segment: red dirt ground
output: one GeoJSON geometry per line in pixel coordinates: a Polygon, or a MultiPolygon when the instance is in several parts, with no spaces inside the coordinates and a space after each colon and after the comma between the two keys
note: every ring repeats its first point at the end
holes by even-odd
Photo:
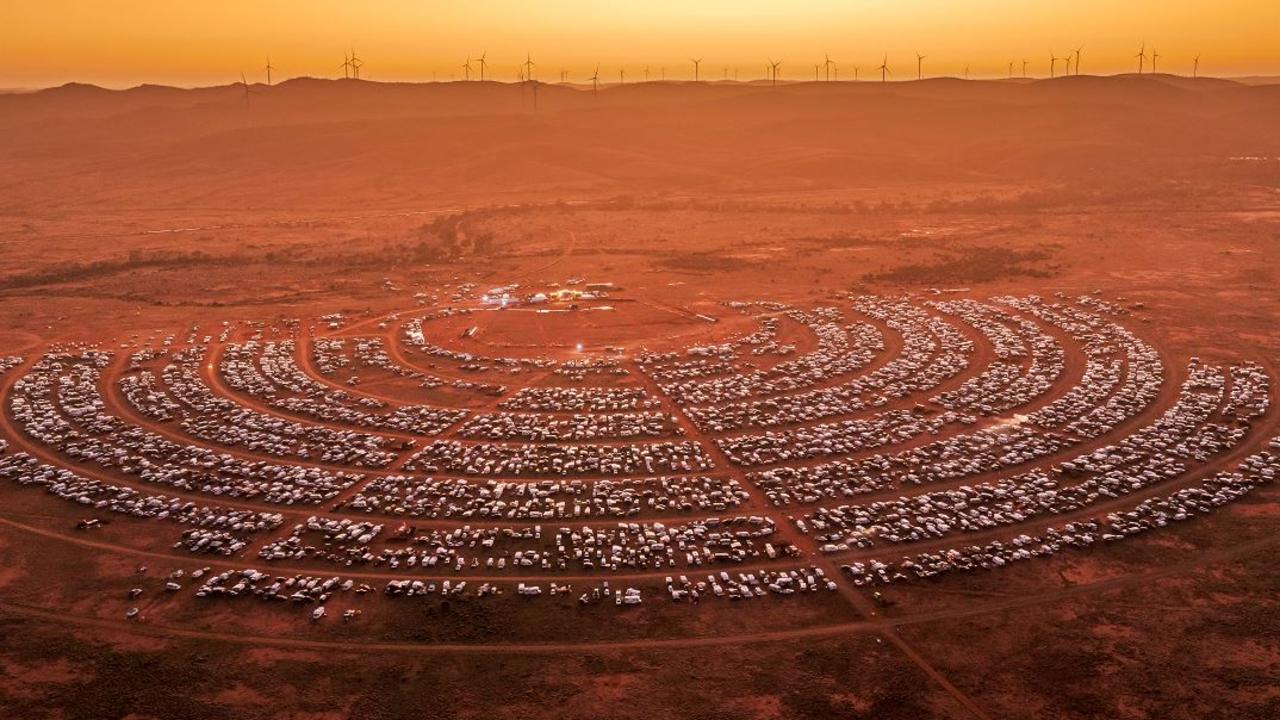
{"type": "MultiPolygon", "coordinates": [[[[961,296],[1088,294],[1136,308],[1123,322],[1160,351],[1175,378],[1193,354],[1209,362],[1258,361],[1276,370],[1280,308],[1280,87],[1156,76],[1015,83],[940,81],[766,87],[651,83],[591,93],[547,86],[535,114],[513,86],[480,83],[419,86],[299,80],[261,91],[245,106],[237,88],[104,90],[78,85],[0,100],[0,355],[34,356],[58,341],[101,342],[105,349],[191,329],[216,336],[223,325],[300,318],[302,338],[382,336],[406,364],[453,378],[519,386],[558,383],[545,373],[466,372],[395,343],[400,322],[426,311],[413,295],[468,283],[541,289],[576,278],[620,285],[607,310],[540,315],[521,308],[427,321],[434,341],[456,350],[511,356],[603,354],[605,347],[671,349],[751,330],[718,304],[730,298],[812,304],[849,292],[928,297],[932,288],[965,288],[961,296]],[[338,311],[348,318],[333,332],[317,317],[338,311]]],[[[982,573],[888,586],[882,607],[865,590],[738,604],[669,605],[657,598],[632,612],[577,606],[572,597],[539,598],[539,604],[397,603],[370,596],[359,624],[310,625],[297,610],[253,602],[213,605],[151,591],[140,600],[144,622],[124,622],[127,588],[218,561],[171,550],[172,528],[125,518],[86,534],[71,529],[81,509],[7,482],[0,492],[0,716],[72,718],[719,717],[1268,718],[1280,716],[1280,573],[1275,558],[1280,489],[1270,485],[1210,515],[1126,541],[982,573]]],[[[361,391],[404,401],[490,408],[499,398],[419,385],[385,371],[359,370],[361,391]]],[[[29,448],[6,406],[0,435],[20,450],[29,448]]],[[[1275,433],[1274,408],[1248,449],[1275,433]]],[[[6,398],[18,369],[0,376],[6,398]]]]}

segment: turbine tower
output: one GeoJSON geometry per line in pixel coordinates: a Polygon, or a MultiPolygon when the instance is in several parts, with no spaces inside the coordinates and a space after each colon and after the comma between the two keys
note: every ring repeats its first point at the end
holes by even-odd
{"type": "MultiPolygon", "coordinates": [[[[836,64],[830,59],[829,54],[824,53],[825,61],[824,59],[824,64],[826,72],[826,80],[829,81],[831,80],[831,67],[836,64]]],[[[838,68],[837,70],[837,78],[838,76],[838,68]]]]}
{"type": "Polygon", "coordinates": [[[350,79],[350,74],[351,62],[349,56],[344,53],[344,60],[343,64],[339,66],[344,72],[344,79],[350,79]]]}
{"type": "Polygon", "coordinates": [[[241,71],[241,83],[243,92],[242,96],[243,100],[246,104],[249,103],[250,95],[255,93],[255,91],[251,90],[248,84],[244,73],[241,71]]]}
{"type": "Polygon", "coordinates": [[[352,50],[350,60],[353,79],[360,79],[360,70],[363,65],[363,61],[358,58],[353,48],[352,50]]]}
{"type": "Polygon", "coordinates": [[[526,80],[531,81],[533,80],[533,70],[537,67],[536,64],[531,61],[531,54],[527,52],[526,61],[521,66],[523,74],[526,80]]]}
{"type": "Polygon", "coordinates": [[[466,62],[458,67],[464,69],[464,80],[469,81],[469,76],[471,69],[472,58],[468,55],[466,62]]]}
{"type": "Polygon", "coordinates": [[[1157,70],[1157,60],[1159,56],[1156,51],[1154,47],[1153,48],[1150,55],[1151,61],[1151,73],[1155,74],[1157,70]]]}
{"type": "Polygon", "coordinates": [[[696,83],[699,79],[699,72],[700,64],[703,58],[701,57],[695,59],[690,59],[694,66],[695,74],[694,80],[696,83]]]}
{"type": "Polygon", "coordinates": [[[1075,58],[1075,73],[1077,76],[1080,74],[1081,60],[1081,54],[1082,46],[1078,47],[1074,50],[1075,58]]]}
{"type": "Polygon", "coordinates": [[[1138,73],[1140,75],[1142,74],[1144,67],[1144,63],[1146,58],[1145,41],[1141,47],[1140,51],[1135,57],[1139,60],[1138,73]]]}
{"type": "Polygon", "coordinates": [[[1051,51],[1050,77],[1051,78],[1055,77],[1055,71],[1056,63],[1060,58],[1056,57],[1051,51]]]}
{"type": "Polygon", "coordinates": [[[1198,53],[1193,59],[1193,78],[1198,78],[1198,67],[1200,56],[1198,53]]]}
{"type": "Polygon", "coordinates": [[[267,59],[267,63],[264,69],[265,69],[267,77],[267,85],[270,87],[272,84],[272,79],[271,72],[275,69],[272,65],[268,54],[267,59]]]}
{"type": "Polygon", "coordinates": [[[1022,61],[1022,76],[1024,79],[1027,78],[1027,72],[1028,60],[1024,59],[1022,61]]]}
{"type": "Polygon", "coordinates": [[[774,61],[771,58],[767,67],[770,72],[772,86],[776,86],[778,77],[778,71],[782,61],[774,61]]]}
{"type": "Polygon", "coordinates": [[[479,66],[480,80],[482,83],[485,79],[485,74],[487,67],[487,63],[486,59],[487,55],[487,50],[481,53],[483,54],[477,60],[479,66]]]}
{"type": "Polygon", "coordinates": [[[886,81],[887,74],[889,74],[889,70],[887,66],[887,53],[886,53],[882,62],[882,65],[877,68],[881,71],[882,77],[882,83],[883,85],[886,81]]]}
{"type": "Polygon", "coordinates": [[[590,79],[592,83],[593,89],[593,96],[598,92],[599,70],[599,65],[597,64],[594,72],[590,79]]]}
{"type": "Polygon", "coordinates": [[[916,50],[917,60],[917,79],[920,80],[922,79],[922,61],[927,57],[920,54],[916,50]]]}

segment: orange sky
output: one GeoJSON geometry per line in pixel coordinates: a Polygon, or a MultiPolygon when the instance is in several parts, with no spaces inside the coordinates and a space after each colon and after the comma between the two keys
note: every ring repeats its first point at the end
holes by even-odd
{"type": "Polygon", "coordinates": [[[298,75],[335,76],[345,49],[353,45],[365,63],[364,77],[379,80],[425,80],[461,77],[460,64],[485,50],[497,79],[512,79],[527,50],[532,53],[542,80],[557,80],[562,68],[579,81],[599,62],[602,78],[616,79],[619,66],[626,66],[629,79],[641,79],[647,64],[655,80],[664,65],[671,80],[692,76],[691,56],[704,56],[703,77],[722,77],[724,67],[739,68],[741,79],[761,77],[766,57],[782,58],[785,79],[810,79],[825,50],[841,66],[841,78],[849,78],[856,63],[866,74],[887,51],[896,78],[913,77],[916,49],[927,56],[924,73],[961,75],[968,64],[974,76],[1004,77],[1009,60],[1029,59],[1031,75],[1047,75],[1050,56],[1081,45],[1084,73],[1133,71],[1141,42],[1157,47],[1161,70],[1190,73],[1191,57],[1201,54],[1201,73],[1215,75],[1280,74],[1280,0],[796,0],[768,2],[713,0],[211,0],[0,0],[0,87],[40,87],[74,80],[121,87],[145,82],[187,85],[220,84],[237,80],[241,71],[260,81],[267,54],[278,69],[275,79],[298,75]]]}

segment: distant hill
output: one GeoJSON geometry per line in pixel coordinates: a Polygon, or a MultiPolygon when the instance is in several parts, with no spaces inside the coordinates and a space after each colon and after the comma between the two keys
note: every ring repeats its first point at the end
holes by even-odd
{"type": "Polygon", "coordinates": [[[1157,177],[1203,177],[1236,156],[1279,157],[1280,85],[1164,75],[1076,76],[1030,81],[930,79],[918,82],[691,83],[661,82],[591,87],[541,84],[534,86],[491,82],[399,83],[298,78],[269,87],[259,84],[183,89],[148,85],[119,91],[78,84],[0,97],[0,196],[6,205],[126,204],[149,207],[401,207],[491,197],[582,197],[591,195],[843,188],[930,182],[1113,181],[1157,177]]]}
{"type": "Polygon", "coordinates": [[[1232,78],[1230,79],[1243,84],[1256,85],[1261,85],[1280,84],[1280,76],[1245,76],[1232,78]]]}

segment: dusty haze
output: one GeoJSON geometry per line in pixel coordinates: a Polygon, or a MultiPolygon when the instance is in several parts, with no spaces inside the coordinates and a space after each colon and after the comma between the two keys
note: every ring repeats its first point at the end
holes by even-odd
{"type": "MultiPolygon", "coordinates": [[[[1096,445],[1124,436],[1170,407],[1190,363],[1256,363],[1272,372],[1280,352],[1280,85],[1156,74],[1021,81],[651,83],[561,86],[485,82],[408,84],[308,79],[193,89],[147,86],[117,92],[79,83],[0,98],[0,354],[24,358],[0,373],[0,427],[9,455],[22,450],[126,486],[155,490],[129,471],[82,462],[22,431],[12,399],[37,359],[79,341],[113,353],[101,386],[111,411],[188,443],[185,427],[132,411],[115,384],[135,350],[168,336],[209,349],[208,382],[223,376],[211,358],[253,338],[297,341],[299,367],[338,390],[492,411],[502,394],[432,387],[372,368],[322,376],[312,366],[318,339],[374,337],[435,373],[505,388],[569,380],[464,366],[404,345],[404,323],[475,289],[520,282],[523,291],[568,287],[571,278],[619,285],[608,312],[487,312],[446,317],[429,326],[442,345],[500,355],[598,353],[719,341],[756,327],[723,304],[736,299],[823,306],[864,294],[927,300],[1031,295],[1117,309],[1114,319],[1156,349],[1170,376],[1157,399],[1096,445]]],[[[195,582],[168,593],[162,583],[170,570],[255,565],[256,555],[194,556],[173,546],[175,525],[116,514],[104,528],[74,529],[97,510],[0,478],[0,716],[81,718],[724,718],[1272,718],[1280,716],[1280,570],[1275,559],[1280,492],[1273,483],[1205,516],[1102,547],[1075,549],[994,571],[845,591],[756,602],[668,603],[655,569],[643,608],[577,607],[576,596],[408,601],[369,595],[361,619],[310,621],[294,604],[194,599],[195,582]],[[142,619],[125,619],[133,586],[145,587],[142,619]]],[[[1280,432],[1274,408],[1242,435],[1245,444],[1196,468],[1215,472],[1280,432]]],[[[1048,393],[1061,398],[1085,369],[1083,350],[1068,344],[1063,374],[1048,393]]],[[[781,338],[812,352],[814,336],[794,321],[781,338]]],[[[262,397],[219,386],[217,392],[268,413],[262,397]]],[[[326,506],[282,506],[287,528],[326,506]]],[[[346,574],[351,568],[304,558],[309,573],[346,574]]],[[[809,508],[760,504],[753,512],[801,515],[809,508]]],[[[167,382],[165,355],[138,360],[167,382]]],[[[641,373],[587,382],[645,382],[641,373]]],[[[532,570],[538,582],[557,581],[555,571],[532,570]]]]}

